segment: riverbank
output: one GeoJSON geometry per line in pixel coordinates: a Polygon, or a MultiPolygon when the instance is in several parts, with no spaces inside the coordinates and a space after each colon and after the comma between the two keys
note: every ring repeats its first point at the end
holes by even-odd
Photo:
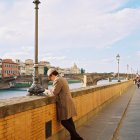
{"type": "MultiPolygon", "coordinates": [[[[30,87],[32,83],[27,83],[23,82],[25,83],[15,83],[15,86],[12,88],[23,88],[30,87]]],[[[79,80],[67,80],[69,84],[78,83],[83,83],[79,80]]],[[[48,85],[52,85],[53,82],[51,81],[49,81],[48,85]]]]}

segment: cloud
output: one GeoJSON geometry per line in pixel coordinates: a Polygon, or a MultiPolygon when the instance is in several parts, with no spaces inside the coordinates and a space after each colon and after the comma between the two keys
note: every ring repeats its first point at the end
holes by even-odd
{"type": "Polygon", "coordinates": [[[12,60],[19,59],[24,60],[30,58],[32,59],[33,57],[33,53],[30,52],[34,52],[33,47],[34,46],[25,46],[27,47],[23,46],[20,48],[19,48],[15,51],[7,52],[2,55],[2,57],[3,59],[8,58],[14,59],[12,60]]]}
{"type": "Polygon", "coordinates": [[[114,62],[114,59],[112,58],[105,58],[100,61],[100,62],[104,64],[108,64],[114,62]]]}
{"type": "Polygon", "coordinates": [[[5,43],[9,41],[10,43],[16,47],[20,47],[16,45],[18,45],[22,43],[27,44],[29,44],[33,37],[32,37],[34,32],[33,31],[34,28],[33,27],[32,23],[34,16],[33,18],[33,13],[31,3],[25,2],[22,0],[18,1],[14,0],[15,1],[11,4],[10,2],[2,1],[0,2],[0,6],[2,3],[2,8],[0,11],[0,18],[1,16],[0,23],[0,27],[1,32],[0,35],[0,43],[5,43]],[[30,7],[31,5],[31,9],[30,7]]]}
{"type": "MultiPolygon", "coordinates": [[[[88,60],[84,61],[80,61],[75,54],[66,53],[67,50],[72,50],[71,52],[76,50],[80,51],[80,48],[112,48],[113,45],[131,35],[140,28],[140,9],[122,8],[129,0],[116,0],[118,1],[109,0],[105,1],[101,0],[73,0],[69,1],[63,0],[42,0],[39,6],[39,56],[40,60],[44,59],[64,66],[68,66],[72,62],[76,61],[81,67],[85,66],[89,67],[98,63],[99,62],[93,62],[88,60]]],[[[4,45],[4,55],[2,50],[0,53],[0,56],[7,57],[18,57],[24,60],[34,55],[34,5],[32,1],[26,0],[13,0],[9,2],[4,0],[0,0],[0,47],[4,45]]],[[[111,62],[110,58],[106,58],[101,61],[101,63],[106,63],[111,62]]],[[[89,54],[88,53],[90,49],[85,53],[89,54]]]]}
{"type": "MultiPolygon", "coordinates": [[[[42,1],[42,2],[39,6],[39,42],[41,48],[46,45],[49,49],[61,47],[62,48],[69,47],[96,47],[98,48],[111,46],[118,41],[121,40],[130,34],[139,27],[140,19],[139,15],[140,13],[140,9],[123,9],[119,11],[111,12],[116,9],[125,4],[126,0],[122,0],[114,1],[110,0],[106,1],[96,0],[72,0],[71,2],[67,2],[63,0],[59,0],[55,1],[51,0],[47,2],[42,1]]],[[[1,26],[0,41],[5,42],[9,40],[16,47],[22,43],[25,45],[34,44],[34,5],[30,2],[25,0],[15,1],[15,2],[9,10],[7,10],[7,5],[3,6],[3,11],[5,11],[5,14],[0,13],[1,19],[1,26]]]]}
{"type": "Polygon", "coordinates": [[[68,60],[66,56],[58,56],[60,55],[56,56],[50,55],[49,56],[41,57],[41,59],[39,60],[44,61],[49,61],[51,64],[53,66],[67,68],[65,67],[70,67],[69,63],[71,62],[69,61],[68,60]]]}
{"type": "MultiPolygon", "coordinates": [[[[56,9],[55,4],[50,6],[49,4],[47,5],[56,10],[48,11],[49,12],[46,19],[44,14],[41,21],[45,18],[44,22],[45,24],[45,21],[47,26],[43,26],[43,21],[42,24],[43,30],[46,35],[46,39],[49,38],[52,42],[48,40],[50,47],[56,48],[57,47],[65,48],[66,46],[70,48],[71,47],[96,47],[96,48],[105,47],[111,46],[117,42],[123,39],[134,32],[138,27],[139,29],[139,16],[140,10],[138,9],[122,9],[115,12],[112,12],[112,10],[115,10],[124,4],[126,1],[122,0],[115,2],[110,1],[112,0],[102,2],[94,0],[94,1],[89,0],[87,1],[74,1],[76,2],[71,1],[70,8],[66,7],[68,6],[65,2],[61,0],[62,1],[56,1],[59,2],[56,9]],[[65,8],[59,6],[60,4],[64,5],[65,8]],[[63,8],[65,11],[62,12],[63,8]]],[[[43,31],[41,34],[43,35],[43,31]]]]}
{"type": "Polygon", "coordinates": [[[140,51],[139,51],[135,53],[137,54],[135,55],[140,56],[140,51]]]}
{"type": "Polygon", "coordinates": [[[60,61],[61,59],[61,61],[66,59],[66,56],[47,56],[49,57],[45,57],[41,58],[42,62],[43,60],[47,61],[45,60],[52,61],[60,61]]]}
{"type": "MultiPolygon", "coordinates": [[[[101,48],[111,46],[117,42],[123,39],[132,33],[138,28],[139,28],[139,23],[140,19],[139,14],[140,14],[140,10],[126,9],[123,10],[116,13],[111,13],[105,14],[98,16],[93,16],[95,17],[84,15],[86,16],[80,19],[70,19],[76,22],[75,23],[74,26],[70,26],[71,23],[66,23],[63,28],[64,29],[63,31],[59,31],[56,33],[55,33],[57,38],[57,34],[63,38],[61,39],[67,40],[67,42],[72,46],[73,44],[73,47],[92,47],[101,48]],[[132,15],[138,15],[136,16],[132,17],[134,16],[132,15]]],[[[62,27],[57,28],[60,29],[62,29],[62,27]]]]}

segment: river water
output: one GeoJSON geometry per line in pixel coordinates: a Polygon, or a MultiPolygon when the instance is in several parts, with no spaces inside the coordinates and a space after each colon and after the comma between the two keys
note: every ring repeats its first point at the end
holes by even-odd
{"type": "MultiPolygon", "coordinates": [[[[0,90],[0,99],[6,99],[14,97],[25,96],[27,95],[27,89],[29,88],[10,88],[12,89],[8,89],[0,90]]],[[[74,84],[69,84],[70,89],[74,89],[79,88],[83,86],[83,83],[72,83],[74,84]]],[[[97,85],[101,85],[109,83],[109,81],[107,80],[102,80],[98,82],[97,85]]],[[[51,85],[50,84],[49,88],[53,87],[51,85]]],[[[113,82],[117,82],[115,79],[113,82]]]]}

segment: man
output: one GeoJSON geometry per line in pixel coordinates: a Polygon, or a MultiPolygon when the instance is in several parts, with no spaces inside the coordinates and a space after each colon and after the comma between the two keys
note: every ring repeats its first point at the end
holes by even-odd
{"type": "Polygon", "coordinates": [[[140,85],[140,78],[138,78],[137,81],[137,86],[139,89],[140,85]]]}
{"type": "Polygon", "coordinates": [[[63,126],[69,131],[71,138],[71,140],[83,140],[83,138],[79,136],[79,135],[76,131],[76,130],[72,117],[76,115],[77,115],[74,103],[72,99],[72,97],[69,88],[67,80],[64,78],[59,76],[58,72],[54,69],[49,69],[47,73],[49,79],[53,81],[53,88],[52,90],[48,90],[48,92],[50,92],[56,96],[56,101],[57,113],[57,117],[58,121],[60,121],[63,126]]]}

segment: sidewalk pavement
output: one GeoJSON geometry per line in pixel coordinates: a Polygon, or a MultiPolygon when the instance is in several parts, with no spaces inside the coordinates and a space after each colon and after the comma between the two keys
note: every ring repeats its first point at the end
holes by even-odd
{"type": "Polygon", "coordinates": [[[136,88],[136,90],[132,99],[129,106],[125,116],[123,120],[122,119],[122,124],[121,124],[118,136],[118,140],[140,140],[140,89],[136,88]]]}
{"type": "MultiPolygon", "coordinates": [[[[86,123],[83,125],[78,129],[78,133],[85,139],[83,140],[112,140],[114,134],[118,128],[120,121],[122,118],[126,109],[127,108],[130,101],[132,97],[135,92],[136,89],[135,85],[130,88],[129,89],[127,92],[122,94],[121,96],[116,99],[111,103],[105,106],[99,113],[86,123]]],[[[69,136],[66,140],[70,140],[69,136]]],[[[140,113],[139,111],[139,116],[136,117],[140,117],[140,113]]],[[[139,107],[140,110],[140,105],[139,107]]],[[[140,102],[138,103],[140,104],[140,102]]]]}

